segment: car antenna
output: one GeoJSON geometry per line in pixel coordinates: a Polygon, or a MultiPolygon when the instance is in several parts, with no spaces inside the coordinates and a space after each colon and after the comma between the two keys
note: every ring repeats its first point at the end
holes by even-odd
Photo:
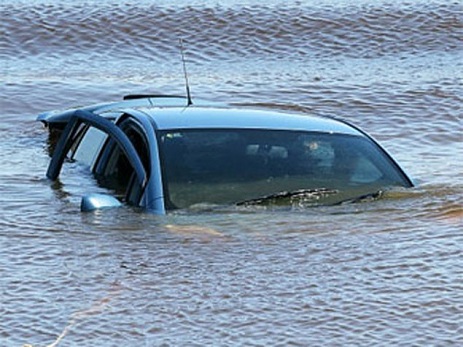
{"type": "Polygon", "coordinates": [[[187,106],[189,106],[193,104],[190,91],[188,77],[186,67],[184,52],[183,42],[182,38],[179,38],[180,48],[180,49],[182,60],[184,74],[186,85],[187,102],[187,106]]]}

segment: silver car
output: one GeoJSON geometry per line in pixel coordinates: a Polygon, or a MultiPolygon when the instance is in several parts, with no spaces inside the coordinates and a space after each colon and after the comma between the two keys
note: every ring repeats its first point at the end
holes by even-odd
{"type": "Polygon", "coordinates": [[[265,110],[245,109],[198,103],[188,105],[186,98],[173,96],[134,95],[125,97],[124,101],[42,114],[37,118],[50,128],[50,136],[59,138],[52,150],[52,157],[47,173],[49,180],[57,179],[66,158],[87,165],[101,186],[108,188],[112,195],[92,194],[83,197],[81,207],[83,211],[126,204],[137,206],[162,215],[171,210],[189,208],[196,206],[237,205],[243,206],[264,205],[282,205],[317,206],[359,201],[367,197],[376,197],[389,187],[412,187],[413,183],[388,153],[366,133],[345,121],[334,118],[265,110]]]}

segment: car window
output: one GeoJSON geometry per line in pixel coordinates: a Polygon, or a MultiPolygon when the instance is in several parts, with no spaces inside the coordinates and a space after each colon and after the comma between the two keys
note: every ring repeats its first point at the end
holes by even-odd
{"type": "Polygon", "coordinates": [[[168,204],[181,208],[200,203],[227,204],[279,192],[306,189],[332,189],[345,192],[365,190],[392,185],[404,185],[402,177],[390,159],[369,139],[358,136],[313,132],[261,130],[210,130],[199,130],[166,131],[161,133],[160,144],[168,204]]]}
{"type": "MultiPolygon", "coordinates": [[[[135,171],[125,154],[117,144],[112,141],[108,141],[98,165],[95,173],[100,184],[105,187],[113,190],[119,198],[133,204],[138,204],[138,200],[141,194],[141,187],[135,183],[135,171]]],[[[145,170],[148,174],[150,169],[148,144],[141,130],[138,125],[130,120],[121,123],[121,128],[127,136],[134,146],[141,160],[145,170]]]]}
{"type": "Polygon", "coordinates": [[[104,143],[108,136],[105,132],[93,127],[86,126],[81,130],[82,134],[77,136],[81,138],[77,143],[76,148],[72,147],[70,153],[71,158],[79,162],[92,167],[95,162],[100,151],[104,143]]]}
{"type": "Polygon", "coordinates": [[[78,195],[85,194],[89,192],[107,192],[104,190],[99,190],[97,183],[91,174],[91,170],[98,156],[100,150],[104,142],[109,136],[95,127],[84,124],[79,124],[75,132],[75,135],[69,138],[70,148],[66,153],[62,152],[68,160],[64,164],[66,168],[64,177],[68,189],[76,189],[72,192],[78,195]]]}
{"type": "Polygon", "coordinates": [[[72,115],[57,144],[47,171],[47,177],[52,180],[56,180],[60,174],[66,157],[80,164],[90,164],[91,170],[97,178],[105,178],[105,171],[108,171],[108,163],[113,162],[120,176],[131,177],[124,182],[126,186],[126,200],[130,203],[139,204],[142,193],[148,181],[147,173],[139,153],[130,139],[128,133],[124,133],[123,129],[111,120],[84,110],[77,110],[72,115]],[[124,166],[120,162],[125,162],[127,170],[123,170],[124,166]]]}

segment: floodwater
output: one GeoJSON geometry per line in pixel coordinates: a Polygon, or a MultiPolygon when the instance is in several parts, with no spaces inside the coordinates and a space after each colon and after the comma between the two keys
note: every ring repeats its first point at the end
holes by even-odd
{"type": "Polygon", "coordinates": [[[463,9],[460,1],[446,0],[349,0],[265,1],[248,0],[106,1],[2,0],[0,30],[0,346],[266,346],[457,346],[463,344],[463,146],[462,111],[463,43],[463,9]],[[183,38],[193,97],[248,106],[342,116],[352,121],[377,138],[413,178],[417,188],[387,193],[381,200],[348,205],[307,209],[234,209],[184,211],[160,217],[129,208],[86,214],[79,213],[80,196],[99,189],[90,176],[69,163],[59,182],[52,183],[45,178],[48,161],[47,132],[35,119],[38,112],[119,99],[125,94],[154,92],[184,94],[184,81],[177,39],[183,38]]]}

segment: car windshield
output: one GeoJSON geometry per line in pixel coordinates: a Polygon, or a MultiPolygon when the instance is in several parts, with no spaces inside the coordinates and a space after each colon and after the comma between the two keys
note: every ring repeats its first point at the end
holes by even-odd
{"type": "Polygon", "coordinates": [[[332,204],[370,194],[389,186],[406,186],[405,179],[391,159],[370,139],[352,135],[297,131],[238,129],[164,130],[159,136],[166,202],[167,208],[185,208],[197,204],[223,204],[294,203],[294,199],[308,205],[332,204]]]}

